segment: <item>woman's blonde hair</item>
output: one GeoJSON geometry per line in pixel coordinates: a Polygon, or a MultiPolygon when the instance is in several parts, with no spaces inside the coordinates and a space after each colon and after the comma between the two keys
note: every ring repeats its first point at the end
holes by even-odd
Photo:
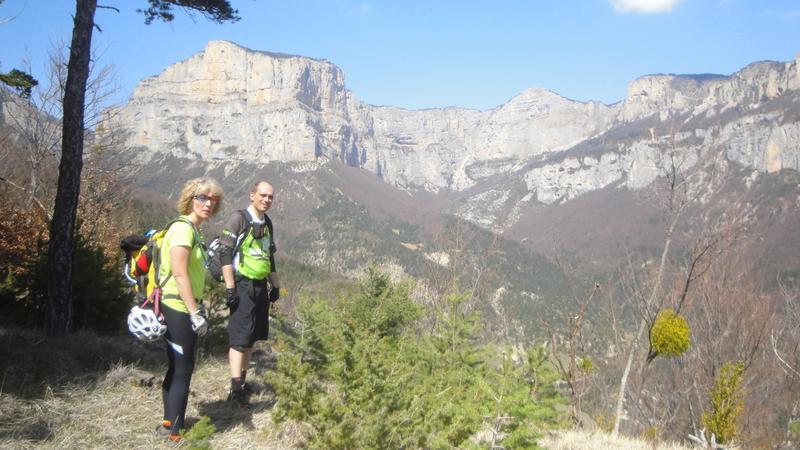
{"type": "Polygon", "coordinates": [[[221,208],[224,193],[222,188],[217,181],[212,178],[205,178],[201,177],[187,181],[183,187],[180,197],[177,203],[177,209],[180,215],[189,215],[192,211],[192,202],[194,196],[204,194],[210,191],[217,200],[214,205],[211,215],[215,215],[221,208]]]}

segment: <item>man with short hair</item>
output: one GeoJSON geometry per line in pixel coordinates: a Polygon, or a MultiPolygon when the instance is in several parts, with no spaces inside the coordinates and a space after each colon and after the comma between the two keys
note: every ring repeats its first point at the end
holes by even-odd
{"type": "Polygon", "coordinates": [[[228,400],[245,404],[250,390],[246,384],[246,374],[255,341],[267,339],[269,328],[269,305],[279,299],[280,291],[274,256],[275,248],[272,223],[266,212],[273,204],[273,186],[265,181],[258,181],[253,187],[248,208],[233,212],[225,223],[220,239],[220,258],[226,290],[226,302],[230,310],[228,329],[229,337],[229,357],[231,384],[228,400]]]}

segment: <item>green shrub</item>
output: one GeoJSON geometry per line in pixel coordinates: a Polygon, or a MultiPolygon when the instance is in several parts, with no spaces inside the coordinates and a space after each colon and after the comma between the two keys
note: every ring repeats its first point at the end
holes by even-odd
{"type": "Polygon", "coordinates": [[[660,311],[652,327],[650,334],[650,344],[653,352],[660,355],[672,357],[679,356],[685,353],[689,349],[691,338],[691,331],[685,318],[677,314],[670,308],[660,311]]]}
{"type": "Polygon", "coordinates": [[[720,369],[710,394],[710,408],[701,415],[701,423],[711,432],[715,434],[718,442],[725,444],[730,442],[738,434],[737,422],[744,409],[743,393],[741,387],[744,364],[740,362],[734,363],[730,362],[723,365],[720,369]]]}
{"type": "Polygon", "coordinates": [[[388,275],[380,272],[374,267],[369,267],[366,279],[362,284],[360,293],[352,300],[352,304],[348,305],[348,314],[354,321],[353,326],[358,330],[381,336],[397,336],[411,323],[417,318],[420,312],[420,308],[410,300],[410,292],[412,287],[409,283],[397,285],[390,282],[388,275]]]}
{"type": "Polygon", "coordinates": [[[592,372],[594,368],[594,366],[593,362],[590,358],[586,357],[581,357],[578,362],[578,365],[583,372],[587,374],[592,372]]]}
{"type": "Polygon", "coordinates": [[[789,422],[788,427],[788,431],[793,434],[797,436],[800,436],[800,420],[793,420],[789,422]]]}
{"type": "Polygon", "coordinates": [[[464,292],[451,295],[441,311],[426,312],[438,315],[435,328],[424,331],[414,328],[414,320],[423,310],[409,298],[410,285],[391,283],[387,276],[371,269],[359,292],[352,297],[329,300],[307,299],[298,306],[299,325],[292,335],[286,334],[275,345],[284,349],[275,373],[267,376],[275,388],[278,400],[273,415],[278,422],[290,419],[309,423],[313,431],[308,444],[311,448],[339,449],[362,448],[474,448],[471,438],[488,426],[505,435],[504,445],[514,448],[531,448],[536,446],[537,431],[560,423],[555,404],[563,401],[552,387],[554,376],[544,365],[545,358],[529,358],[526,364],[515,364],[505,355],[498,365],[489,365],[489,357],[503,352],[490,351],[479,343],[476,315],[467,312],[464,292]]]}
{"type": "Polygon", "coordinates": [[[209,326],[207,332],[199,342],[199,347],[200,355],[219,354],[226,354],[229,346],[227,327],[229,310],[225,303],[225,285],[207,276],[203,296],[203,304],[206,309],[207,318],[209,326]]]}
{"type": "Polygon", "coordinates": [[[203,416],[200,420],[193,425],[189,430],[182,430],[182,435],[188,444],[187,450],[209,450],[213,447],[210,446],[209,440],[216,431],[216,427],[211,422],[209,416],[203,416]]]}

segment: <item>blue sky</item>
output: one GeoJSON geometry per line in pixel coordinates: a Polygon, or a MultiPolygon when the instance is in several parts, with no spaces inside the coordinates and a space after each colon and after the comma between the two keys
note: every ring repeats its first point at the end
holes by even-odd
{"type": "MultiPolygon", "coordinates": [[[[140,79],[160,73],[165,67],[201,51],[208,40],[225,39],[252,49],[300,55],[332,61],[344,71],[347,87],[365,102],[413,109],[456,106],[485,110],[500,105],[527,88],[542,87],[574,100],[595,100],[610,104],[624,99],[628,83],[638,76],[655,73],[708,73],[731,74],[750,63],[763,60],[790,61],[800,49],[800,0],[531,0],[457,1],[415,0],[389,1],[367,0],[230,0],[243,18],[238,23],[217,25],[179,11],[175,22],[144,25],[143,17],[134,10],[147,6],[146,0],[99,0],[122,11],[99,9],[95,19],[102,32],[95,30],[93,45],[101,65],[114,64],[120,88],[116,101],[125,102],[140,79]]],[[[27,69],[43,80],[49,51],[58,41],[70,42],[74,0],[4,0],[0,10],[0,70],[27,69]]]]}

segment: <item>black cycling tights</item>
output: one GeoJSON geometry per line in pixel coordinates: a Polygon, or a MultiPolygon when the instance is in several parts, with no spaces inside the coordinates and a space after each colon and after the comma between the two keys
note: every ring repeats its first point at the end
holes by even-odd
{"type": "Polygon", "coordinates": [[[167,324],[167,331],[165,337],[167,341],[167,352],[169,367],[162,384],[162,392],[164,407],[164,415],[163,419],[172,423],[172,434],[178,434],[184,426],[185,414],[188,400],[190,383],[195,363],[195,351],[198,337],[192,329],[189,314],[174,310],[162,304],[162,311],[167,324]]]}

